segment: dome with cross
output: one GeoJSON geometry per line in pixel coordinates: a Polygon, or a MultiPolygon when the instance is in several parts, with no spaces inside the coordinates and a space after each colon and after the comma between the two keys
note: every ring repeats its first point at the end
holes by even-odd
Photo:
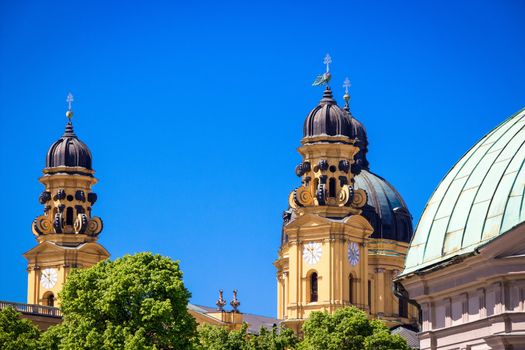
{"type": "Polygon", "coordinates": [[[66,115],[68,118],[68,122],[66,125],[65,131],[61,138],[59,139],[51,145],[47,153],[46,162],[46,169],[59,168],[61,172],[85,173],[83,169],[88,170],[86,174],[92,174],[92,155],[87,145],[78,138],[73,129],[73,126],[71,120],[73,113],[71,106],[74,97],[69,93],[67,100],[69,107],[66,115]]]}

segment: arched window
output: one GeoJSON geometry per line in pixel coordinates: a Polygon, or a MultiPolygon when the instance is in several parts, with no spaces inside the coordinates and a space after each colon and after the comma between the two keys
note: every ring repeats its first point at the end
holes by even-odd
{"type": "Polygon", "coordinates": [[[332,198],[336,197],[336,181],[333,177],[329,179],[329,197],[333,197],[332,198]]]}
{"type": "Polygon", "coordinates": [[[310,279],[310,302],[317,302],[318,300],[318,274],[315,272],[311,274],[310,279]]]}
{"type": "Polygon", "coordinates": [[[66,211],[66,225],[73,225],[73,209],[72,207],[68,207],[66,211]]]}
{"type": "Polygon", "coordinates": [[[402,317],[408,317],[408,302],[407,298],[403,297],[402,297],[398,299],[399,303],[399,316],[402,317]]]}
{"type": "Polygon", "coordinates": [[[46,295],[44,295],[44,304],[47,306],[53,307],[54,305],[54,294],[52,293],[46,293],[46,295]]]}
{"type": "Polygon", "coordinates": [[[352,275],[350,273],[348,281],[349,293],[349,300],[350,304],[354,304],[354,298],[353,291],[354,283],[352,275]]]}

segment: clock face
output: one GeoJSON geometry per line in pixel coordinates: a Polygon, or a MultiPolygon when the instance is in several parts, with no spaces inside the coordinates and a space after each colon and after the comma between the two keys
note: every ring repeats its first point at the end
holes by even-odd
{"type": "Polygon", "coordinates": [[[352,266],[354,266],[358,264],[360,256],[359,250],[359,246],[354,242],[351,242],[348,247],[348,260],[352,266]]]}
{"type": "Polygon", "coordinates": [[[303,254],[303,256],[307,263],[311,265],[315,265],[320,259],[322,251],[321,246],[321,244],[316,242],[311,242],[304,245],[303,254]]]}
{"type": "Polygon", "coordinates": [[[47,268],[42,270],[41,275],[41,284],[44,288],[49,289],[53,287],[56,283],[58,278],[57,270],[53,268],[47,268]]]}

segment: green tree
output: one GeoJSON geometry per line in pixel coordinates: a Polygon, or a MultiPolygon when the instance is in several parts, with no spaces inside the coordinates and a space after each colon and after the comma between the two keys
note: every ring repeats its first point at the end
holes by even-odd
{"type": "Polygon", "coordinates": [[[247,326],[245,322],[241,329],[230,331],[222,327],[207,325],[203,325],[199,327],[199,341],[195,348],[198,350],[276,350],[295,349],[298,340],[293,331],[289,329],[273,327],[272,331],[264,328],[260,329],[259,335],[252,335],[247,332],[247,326]]]}
{"type": "Polygon", "coordinates": [[[64,317],[62,324],[51,328],[43,335],[41,343],[43,347],[54,349],[90,349],[103,350],[124,349],[128,350],[141,349],[191,349],[196,332],[196,321],[187,311],[187,305],[191,295],[184,286],[179,263],[168,258],[148,253],[140,253],[135,255],[127,255],[114,261],[103,261],[88,269],[75,270],[69,276],[59,296],[64,317]]]}
{"type": "Polygon", "coordinates": [[[376,320],[369,320],[364,312],[354,307],[348,307],[337,310],[333,315],[326,312],[313,312],[303,325],[304,340],[300,343],[299,349],[304,350],[387,350],[410,350],[404,339],[397,335],[392,335],[382,321],[376,320]]]}
{"type": "Polygon", "coordinates": [[[30,350],[37,349],[40,332],[36,326],[29,320],[20,318],[21,315],[13,307],[8,307],[0,310],[0,349],[7,350],[30,350]]]}
{"type": "Polygon", "coordinates": [[[254,350],[276,350],[295,349],[297,344],[298,344],[299,340],[295,334],[292,330],[284,327],[279,328],[273,327],[270,331],[262,327],[258,336],[251,337],[250,342],[254,350]]]}
{"type": "Polygon", "coordinates": [[[246,334],[247,326],[243,323],[243,327],[239,330],[230,331],[222,327],[207,325],[202,325],[198,327],[198,341],[195,348],[199,350],[249,350],[246,334]]]}

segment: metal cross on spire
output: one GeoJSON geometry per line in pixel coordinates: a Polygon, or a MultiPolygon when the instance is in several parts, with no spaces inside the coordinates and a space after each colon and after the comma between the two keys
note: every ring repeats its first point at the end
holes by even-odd
{"type": "Polygon", "coordinates": [[[351,85],[350,81],[348,77],[346,77],[344,81],[343,87],[345,88],[345,94],[348,94],[348,90],[351,85]]]}
{"type": "Polygon", "coordinates": [[[72,103],[74,100],[73,96],[71,92],[69,92],[67,96],[66,102],[68,103],[68,110],[71,111],[72,109],[72,103]]]}
{"type": "Polygon", "coordinates": [[[343,86],[345,89],[345,94],[349,93],[348,92],[348,88],[353,85],[351,84],[350,83],[350,79],[347,78],[349,77],[346,77],[344,83],[343,81],[343,86]]]}
{"type": "Polygon", "coordinates": [[[348,77],[346,77],[342,86],[345,88],[345,93],[343,97],[343,98],[345,101],[345,103],[344,110],[347,111],[351,118],[351,116],[352,116],[350,112],[349,103],[350,97],[349,92],[349,88],[351,85],[350,81],[348,77]]]}
{"type": "Polygon", "coordinates": [[[329,66],[332,62],[331,56],[328,54],[326,54],[326,55],[323,62],[326,66],[326,72],[328,73],[330,70],[329,66]]]}
{"type": "Polygon", "coordinates": [[[67,119],[68,117],[69,122],[71,122],[71,119],[73,115],[72,107],[72,103],[74,100],[73,96],[71,92],[69,92],[67,96],[66,101],[68,104],[68,109],[66,113],[67,119]]]}

